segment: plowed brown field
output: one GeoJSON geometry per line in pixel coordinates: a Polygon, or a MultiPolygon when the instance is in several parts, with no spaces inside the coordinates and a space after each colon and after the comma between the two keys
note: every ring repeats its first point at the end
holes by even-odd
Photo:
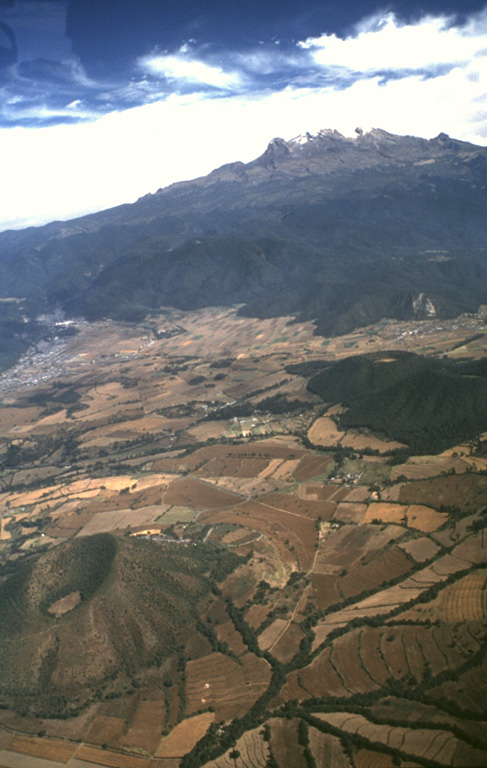
{"type": "Polygon", "coordinates": [[[197,510],[213,509],[230,506],[238,503],[240,499],[236,494],[232,494],[217,488],[205,482],[186,477],[173,481],[170,485],[164,496],[164,503],[168,505],[184,506],[191,507],[197,510]]]}

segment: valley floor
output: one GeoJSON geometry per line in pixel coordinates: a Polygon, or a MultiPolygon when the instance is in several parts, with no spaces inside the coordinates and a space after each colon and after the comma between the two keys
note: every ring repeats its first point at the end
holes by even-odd
{"type": "Polygon", "coordinates": [[[487,627],[487,433],[435,455],[412,456],[406,445],[366,431],[341,428],[341,406],[331,406],[306,388],[308,377],[291,372],[297,366],[385,350],[459,359],[480,360],[487,350],[487,310],[450,321],[383,322],[336,339],[315,336],[313,325],[286,318],[259,320],[239,317],[235,309],[213,309],[187,313],[171,309],[136,326],[106,322],[80,325],[77,334],[57,345],[32,351],[0,378],[0,618],[8,616],[12,629],[0,635],[0,654],[11,660],[0,686],[0,765],[6,768],[88,768],[95,765],[117,768],[244,768],[333,766],[337,768],[479,766],[486,763],[487,627]],[[55,556],[100,533],[116,544],[115,566],[92,594],[73,577],[62,586],[62,573],[45,576],[55,556]],[[162,625],[149,583],[160,562],[171,562],[171,591],[156,593],[177,616],[187,589],[193,602],[170,647],[161,643],[162,625]],[[33,567],[41,575],[35,585],[9,592],[11,579],[33,567]],[[204,567],[209,590],[199,593],[187,562],[195,559],[204,567]],[[77,629],[80,659],[89,659],[89,676],[64,647],[77,629]],[[222,566],[209,574],[208,553],[222,566]],[[223,552],[238,555],[230,568],[223,552]]]}

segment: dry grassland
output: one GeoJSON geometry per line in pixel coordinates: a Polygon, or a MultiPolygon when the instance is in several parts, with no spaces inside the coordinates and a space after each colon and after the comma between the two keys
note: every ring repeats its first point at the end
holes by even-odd
{"type": "Polygon", "coordinates": [[[196,473],[201,476],[227,476],[253,477],[266,467],[271,459],[294,460],[300,458],[305,454],[305,450],[291,441],[278,441],[274,439],[254,441],[250,444],[234,445],[217,445],[201,448],[187,456],[164,458],[154,464],[153,469],[164,472],[176,473],[187,472],[196,473]],[[210,466],[208,472],[205,469],[206,465],[210,466]],[[247,462],[250,468],[246,470],[247,462]]]}
{"type": "Polygon", "coordinates": [[[253,540],[252,534],[251,534],[246,530],[242,528],[242,529],[233,530],[222,537],[220,540],[228,546],[233,546],[237,545],[242,542],[246,542],[249,540],[253,540]]]}
{"type": "Polygon", "coordinates": [[[297,623],[293,622],[290,622],[287,628],[273,645],[271,648],[273,654],[280,662],[285,663],[289,662],[298,652],[300,643],[304,636],[303,632],[297,623]]]}
{"type": "Polygon", "coordinates": [[[467,621],[480,621],[487,617],[486,590],[486,582],[487,576],[485,571],[469,574],[457,582],[446,587],[431,606],[431,613],[438,617],[444,623],[459,623],[467,621]]]}
{"type": "Polygon", "coordinates": [[[273,718],[268,721],[271,731],[271,735],[270,744],[272,752],[278,765],[287,766],[293,766],[293,768],[307,768],[307,763],[303,754],[303,748],[298,742],[297,726],[298,722],[296,719],[290,720],[278,718],[273,718]]]}
{"type": "Polygon", "coordinates": [[[218,624],[215,628],[218,639],[221,642],[226,642],[231,650],[239,656],[245,654],[247,650],[240,634],[235,628],[232,621],[227,621],[221,624],[218,624]]]}
{"type": "Polygon", "coordinates": [[[245,614],[245,618],[248,624],[254,629],[258,628],[267,617],[270,610],[270,606],[260,605],[256,604],[251,606],[245,614]]]}
{"type": "Polygon", "coordinates": [[[95,442],[98,438],[123,440],[136,438],[143,434],[158,434],[165,431],[166,427],[164,418],[157,416],[144,416],[142,411],[130,411],[131,418],[126,421],[93,429],[86,433],[84,439],[89,439],[90,442],[95,442]]]}
{"type": "Polygon", "coordinates": [[[69,768],[92,768],[92,765],[85,763],[81,764],[74,758],[70,760],[68,764],[61,763],[25,755],[15,752],[11,752],[7,750],[0,750],[0,762],[1,768],[61,768],[65,765],[69,768]]]}
{"type": "Polygon", "coordinates": [[[55,519],[53,523],[46,531],[47,535],[53,538],[65,538],[74,536],[80,531],[83,526],[87,525],[92,518],[92,514],[84,514],[69,514],[58,517],[55,513],[51,516],[55,519]]]}
{"type": "Polygon", "coordinates": [[[215,509],[223,507],[229,507],[240,501],[240,497],[217,488],[207,483],[187,477],[174,480],[167,490],[164,496],[164,503],[170,505],[191,507],[197,510],[215,509]]]}
{"type": "Polygon", "coordinates": [[[322,486],[315,484],[307,484],[301,483],[299,487],[299,494],[301,498],[309,500],[318,500],[319,496],[322,486]]]}
{"type": "Polygon", "coordinates": [[[376,628],[364,627],[360,632],[360,658],[362,659],[364,667],[372,679],[380,686],[385,684],[392,674],[386,663],[384,655],[381,648],[383,630],[377,630],[376,628]]]}
{"type": "Polygon", "coordinates": [[[409,458],[405,464],[398,465],[392,468],[391,473],[391,479],[395,482],[401,475],[409,480],[420,480],[438,476],[445,472],[449,472],[454,471],[458,473],[465,472],[467,464],[464,459],[443,455],[441,456],[413,456],[409,458]]]}
{"type": "Polygon", "coordinates": [[[156,757],[167,758],[174,758],[181,757],[191,750],[196,743],[204,736],[209,726],[214,721],[214,714],[207,712],[184,720],[173,729],[168,736],[163,738],[156,752],[156,757]]]}
{"type": "MultiPolygon", "coordinates": [[[[318,766],[330,766],[330,768],[352,768],[352,764],[345,752],[342,743],[338,738],[328,734],[325,734],[315,728],[309,728],[309,744],[318,766]]],[[[366,768],[385,768],[378,762],[374,765],[372,764],[366,768]]],[[[358,761],[355,768],[365,768],[365,766],[359,766],[358,761]]],[[[357,760],[357,753],[354,757],[355,761],[357,760]]]]}
{"type": "MultiPolygon", "coordinates": [[[[342,500],[344,488],[337,484],[330,484],[321,486],[320,490],[316,491],[321,501],[333,501],[335,505],[336,501],[342,500]]],[[[348,493],[345,493],[345,498],[348,498],[348,493]]],[[[317,488],[317,485],[312,487],[317,488]]],[[[300,493],[301,496],[301,490],[300,493]]]]}
{"type": "Polygon", "coordinates": [[[10,741],[8,747],[9,751],[18,752],[22,754],[62,763],[66,763],[74,754],[79,746],[68,742],[45,739],[35,737],[19,736],[15,735],[10,741]]]}
{"type": "Polygon", "coordinates": [[[284,493],[274,492],[260,497],[259,502],[275,509],[294,515],[315,520],[320,516],[323,516],[327,509],[326,503],[301,498],[291,493],[284,493]]]}
{"type": "Polygon", "coordinates": [[[438,529],[446,520],[448,516],[446,513],[441,513],[430,507],[423,505],[416,504],[410,505],[395,504],[391,502],[371,502],[368,507],[363,522],[368,523],[376,521],[387,523],[394,523],[411,527],[424,532],[432,532],[438,529]]]}
{"type": "Polygon", "coordinates": [[[119,746],[119,741],[125,732],[126,728],[126,721],[120,717],[114,717],[99,715],[94,720],[91,726],[85,735],[84,740],[87,742],[95,745],[110,744],[114,746],[119,746]]]}
{"type": "Polygon", "coordinates": [[[333,645],[331,657],[335,667],[347,690],[352,694],[359,693],[363,693],[377,689],[379,685],[368,673],[363,667],[359,653],[360,649],[360,631],[353,631],[335,641],[333,645]]]}
{"type": "Polygon", "coordinates": [[[333,629],[343,626],[354,619],[371,616],[385,616],[394,608],[416,597],[423,592],[425,588],[431,584],[433,580],[432,575],[422,583],[416,580],[416,574],[412,577],[408,577],[398,585],[380,590],[376,594],[359,601],[355,604],[329,615],[327,620],[319,622],[315,628],[315,639],[313,643],[313,650],[319,646],[333,629]]]}
{"type": "Polygon", "coordinates": [[[294,471],[294,477],[299,483],[319,476],[329,471],[334,464],[333,459],[327,456],[325,457],[307,454],[302,458],[298,466],[294,471]]]}
{"type": "Polygon", "coordinates": [[[235,746],[220,757],[205,764],[205,768],[264,768],[268,765],[269,751],[268,743],[263,740],[261,729],[259,728],[252,731],[249,731],[237,741],[235,746]],[[231,758],[230,755],[234,749],[241,754],[235,759],[231,758]]]}
{"type": "Polygon", "coordinates": [[[212,653],[206,657],[188,662],[187,671],[186,693],[187,697],[187,715],[191,714],[203,708],[211,706],[215,708],[217,719],[232,717],[231,713],[237,711],[243,712],[250,708],[265,689],[268,683],[270,675],[267,663],[263,660],[255,657],[252,662],[246,658],[249,654],[243,657],[246,663],[239,665],[232,659],[219,653],[212,653]]]}
{"type": "Polygon", "coordinates": [[[281,690],[280,697],[283,701],[287,701],[295,699],[304,699],[308,698],[310,694],[299,684],[300,675],[295,671],[289,674],[287,678],[287,682],[281,690]]]}
{"type": "Polygon", "coordinates": [[[470,473],[461,475],[452,475],[421,481],[413,481],[407,484],[402,484],[398,489],[398,502],[409,504],[422,504],[437,507],[442,504],[449,506],[454,506],[464,511],[475,509],[475,505],[482,504],[487,496],[487,475],[470,473]]]}
{"type": "MultiPolygon", "coordinates": [[[[361,749],[356,753],[354,754],[355,768],[394,768],[393,757],[388,754],[383,754],[365,749],[361,749]]],[[[419,768],[419,764],[408,761],[406,763],[402,762],[403,768],[419,768]]]]}
{"type": "Polygon", "coordinates": [[[402,639],[402,632],[394,627],[386,630],[379,631],[380,638],[379,642],[381,655],[388,670],[391,678],[401,678],[409,673],[408,661],[405,648],[402,639]]]}
{"type": "Polygon", "coordinates": [[[13,474],[12,481],[12,485],[23,484],[28,485],[55,476],[58,471],[58,467],[54,466],[47,466],[43,467],[35,467],[18,471],[13,474]]]}
{"type": "Polygon", "coordinates": [[[259,497],[276,490],[276,488],[285,484],[283,483],[277,483],[273,478],[261,480],[254,478],[219,477],[214,479],[208,479],[208,482],[212,482],[216,485],[221,488],[245,497],[259,497]]]}
{"type": "Polygon", "coordinates": [[[287,619],[275,619],[270,626],[267,627],[258,637],[258,643],[261,650],[268,650],[278,639],[288,624],[287,619]]]}
{"type": "Polygon", "coordinates": [[[396,526],[388,526],[382,530],[376,526],[358,526],[346,524],[339,528],[329,530],[323,535],[313,571],[317,573],[329,573],[330,565],[345,567],[351,575],[355,566],[363,557],[366,552],[370,553],[367,562],[370,566],[373,561],[378,561],[378,555],[382,556],[388,545],[402,535],[402,530],[396,526]]]}
{"type": "MultiPolygon", "coordinates": [[[[112,382],[110,384],[100,385],[82,395],[80,402],[83,406],[88,406],[73,414],[70,421],[78,425],[84,425],[88,430],[91,424],[96,428],[88,434],[97,433],[96,426],[104,422],[109,429],[108,420],[122,412],[128,418],[136,418],[145,416],[141,405],[139,396],[136,388],[125,389],[119,384],[112,382]]],[[[45,418],[44,423],[50,423],[45,418]]]]}
{"type": "Polygon", "coordinates": [[[400,542],[398,546],[402,548],[418,562],[423,562],[433,557],[437,553],[439,548],[437,544],[427,537],[422,537],[418,539],[412,539],[406,542],[400,542]]]}
{"type": "Polygon", "coordinates": [[[363,520],[364,523],[370,523],[376,520],[386,523],[404,524],[406,521],[406,515],[407,507],[402,505],[389,503],[379,503],[373,502],[368,505],[367,511],[363,520]]]}
{"type": "Polygon", "coordinates": [[[334,605],[338,603],[343,599],[337,585],[338,579],[343,570],[341,566],[336,566],[330,565],[329,568],[324,563],[319,573],[314,569],[310,576],[313,591],[310,595],[316,603],[319,610],[326,610],[330,605],[334,605]]]}
{"type": "Polygon", "coordinates": [[[339,445],[346,433],[340,430],[331,417],[326,416],[318,418],[312,425],[308,432],[308,438],[313,445],[332,447],[339,445]]]}
{"type": "Polygon", "coordinates": [[[365,516],[367,509],[367,505],[359,503],[340,502],[337,506],[333,516],[333,520],[339,520],[346,523],[349,522],[359,524],[366,521],[364,516],[365,516]]]}
{"type": "Polygon", "coordinates": [[[127,486],[124,490],[124,493],[116,493],[112,494],[108,491],[102,490],[96,498],[96,500],[87,505],[83,505],[83,509],[89,514],[108,512],[127,509],[137,510],[141,508],[156,506],[164,507],[162,503],[163,494],[167,487],[165,484],[149,486],[140,490],[131,490],[136,483],[132,483],[130,493],[127,486]]]}
{"type": "Polygon", "coordinates": [[[196,475],[207,478],[217,478],[221,477],[239,479],[246,479],[259,477],[262,472],[269,466],[270,460],[265,458],[254,458],[222,456],[210,459],[204,466],[195,472],[196,475]]]}
{"type": "MultiPolygon", "coordinates": [[[[487,477],[465,469],[485,470],[487,459],[470,456],[470,446],[460,446],[439,456],[414,457],[390,471],[393,483],[402,475],[411,481],[382,489],[382,502],[371,502],[367,485],[387,477],[373,458],[347,463],[342,472],[365,472],[358,487],[324,481],[334,466],[333,457],[305,450],[295,436],[287,435],[236,445],[206,446],[188,454],[143,455],[128,448],[118,455],[133,465],[135,473],[91,480],[58,481],[34,491],[0,495],[14,510],[26,506],[31,520],[42,511],[53,518],[47,534],[63,538],[119,529],[149,527],[161,516],[164,524],[191,519],[214,526],[211,538],[253,553],[253,560],[230,576],[221,589],[243,608],[261,578],[283,587],[293,570],[310,571],[311,584],[296,607],[303,610],[307,600],[324,609],[366,589],[375,590],[368,598],[325,616],[315,627],[314,649],[335,629],[358,617],[382,618],[383,626],[358,628],[339,638],[307,667],[290,673],[280,699],[349,695],[372,690],[413,673],[421,680],[428,662],[434,674],[444,669],[457,669],[480,648],[476,634],[487,617],[486,570],[477,571],[442,590],[436,599],[402,614],[403,619],[442,621],[445,626],[386,625],[388,612],[471,563],[486,562],[487,533],[472,534],[468,526],[477,518],[468,516],[443,531],[437,530],[449,517],[435,509],[441,504],[477,511],[487,498],[487,477]],[[406,579],[411,564],[406,553],[422,564],[439,552],[435,539],[451,551],[406,579]],[[379,586],[401,575],[402,582],[390,588],[379,586]],[[236,530],[218,529],[218,522],[239,525],[236,530]],[[316,520],[322,521],[318,553],[316,520]]],[[[237,317],[234,310],[213,309],[186,314],[177,311],[160,322],[185,324],[185,333],[148,344],[147,331],[129,332],[112,324],[100,324],[72,347],[84,354],[66,368],[83,372],[78,391],[87,410],[75,411],[68,424],[81,429],[82,448],[175,430],[173,443],[179,447],[223,436],[230,425],[225,421],[197,423],[205,411],[199,406],[251,393],[262,387],[279,384],[274,391],[314,402],[298,376],[285,383],[284,365],[302,359],[333,359],[384,347],[385,340],[405,349],[418,341],[396,338],[404,324],[385,324],[326,343],[312,335],[312,324],[287,326],[287,319],[253,320],[237,317]],[[151,411],[197,399],[198,403],[189,417],[167,418],[151,411]],[[233,358],[217,388],[205,389],[216,373],[210,362],[223,357],[233,358]],[[115,380],[122,374],[137,381],[137,387],[125,388],[115,380]],[[160,371],[164,366],[185,367],[178,375],[160,371]],[[188,384],[195,375],[204,375],[207,381],[195,386],[188,384]],[[108,424],[109,419],[123,414],[124,421],[108,424]],[[114,343],[106,358],[106,343],[114,343]]],[[[185,719],[161,740],[166,711],[162,699],[131,698],[108,702],[95,709],[81,730],[86,742],[111,745],[112,751],[58,742],[74,750],[62,758],[38,751],[59,748],[57,742],[7,735],[13,759],[54,759],[62,763],[127,768],[175,768],[214,720],[241,717],[265,690],[272,676],[267,661],[250,654],[223,608],[214,627],[219,639],[240,657],[241,664],[220,653],[199,656],[208,646],[200,636],[190,639],[186,682],[187,714],[212,706],[216,711],[185,719]],[[112,750],[121,748],[158,755],[156,760],[112,750]]],[[[444,728],[415,730],[374,724],[359,716],[339,712],[321,716],[341,727],[441,764],[481,765],[473,751],[444,728]]],[[[342,410],[339,405],[312,423],[307,436],[317,445],[389,450],[400,445],[354,431],[342,432],[331,418],[342,410]]],[[[40,408],[19,409],[13,405],[0,410],[0,436],[27,435],[32,429],[54,435],[65,417],[65,410],[39,420],[40,408]]],[[[434,694],[480,712],[487,668],[487,663],[438,688],[434,694]]],[[[257,639],[284,664],[297,652],[303,632],[294,621],[277,618],[257,639]]],[[[273,750],[280,765],[305,768],[302,748],[297,742],[296,723],[277,718],[271,721],[273,750]]],[[[310,746],[318,765],[349,768],[351,764],[339,740],[310,727],[310,746]]],[[[246,733],[237,743],[237,768],[265,768],[269,753],[260,728],[246,733]]],[[[303,420],[273,418],[271,425],[244,419],[242,429],[306,429],[316,412],[307,411],[303,420]]],[[[53,466],[31,467],[9,474],[4,483],[36,481],[60,471],[52,457],[53,466]]],[[[391,757],[363,749],[354,754],[357,768],[392,768],[391,757]]],[[[249,625],[258,628],[273,606],[253,605],[245,611],[249,625]]],[[[74,608],[80,593],[73,593],[51,605],[58,617],[74,608]]],[[[172,687],[171,726],[177,723],[180,689],[172,687]]],[[[236,768],[228,753],[210,764],[211,768],[236,768]]],[[[2,523],[0,538],[9,546],[2,523]]],[[[152,681],[162,672],[151,669],[152,681]]],[[[296,609],[295,622],[305,617],[296,609]]],[[[73,729],[73,722],[57,728],[73,729]]]]}
{"type": "Polygon", "coordinates": [[[410,505],[407,510],[407,523],[410,527],[415,528],[423,532],[431,532],[435,531],[447,520],[448,516],[446,513],[442,513],[423,505],[410,505]]]}
{"type": "Polygon", "coordinates": [[[164,726],[165,718],[165,706],[163,700],[139,700],[136,710],[131,720],[129,728],[121,740],[121,744],[132,749],[142,749],[152,754],[155,752],[161,740],[161,732],[164,726]]]}
{"type": "Polygon", "coordinates": [[[42,502],[43,506],[57,505],[61,502],[83,500],[97,497],[106,490],[119,491],[134,484],[130,475],[120,475],[122,476],[78,480],[65,485],[54,485],[41,488],[36,490],[0,495],[0,504],[8,498],[10,507],[29,506],[42,502]]]}
{"type": "MultiPolygon", "coordinates": [[[[487,562],[487,535],[485,530],[476,533],[470,534],[454,548],[452,556],[454,560],[454,565],[461,561],[474,564],[483,564],[487,562]]],[[[438,562],[447,559],[442,557],[438,562]]]]}
{"type": "Polygon", "coordinates": [[[204,441],[211,439],[219,439],[223,438],[228,434],[229,422],[225,421],[210,421],[210,422],[192,427],[186,431],[186,435],[197,442],[204,441]]]}
{"type": "Polygon", "coordinates": [[[135,510],[127,509],[117,510],[95,514],[91,520],[86,524],[78,534],[78,536],[87,536],[110,531],[120,530],[130,527],[142,526],[154,522],[169,507],[166,505],[154,505],[135,510]]]}
{"type": "Polygon", "coordinates": [[[331,662],[331,651],[328,647],[310,665],[300,672],[299,677],[305,690],[310,694],[317,697],[328,696],[335,696],[346,697],[351,694],[346,688],[335,667],[331,662]]]}
{"type": "Polygon", "coordinates": [[[136,757],[131,755],[119,753],[108,750],[104,750],[86,745],[82,745],[78,750],[76,757],[81,760],[103,766],[109,768],[150,768],[150,761],[148,758],[136,757]]]}
{"type": "Polygon", "coordinates": [[[174,523],[189,523],[195,520],[197,516],[197,514],[193,508],[188,507],[172,506],[163,514],[163,521],[164,525],[170,525],[174,523]]]}
{"type": "Polygon", "coordinates": [[[41,407],[29,406],[24,408],[8,407],[3,406],[0,410],[0,436],[14,438],[24,433],[24,426],[30,431],[31,425],[37,421],[43,409],[41,407]]]}
{"type": "Polygon", "coordinates": [[[1,727],[0,728],[0,750],[6,748],[14,736],[12,732],[5,730],[1,727]]]}
{"type": "Polygon", "coordinates": [[[358,451],[369,449],[376,450],[382,453],[404,447],[404,444],[396,441],[379,438],[373,435],[353,430],[349,430],[342,439],[340,445],[344,447],[352,448],[358,451]]]}
{"type": "Polygon", "coordinates": [[[317,533],[314,521],[294,513],[287,513],[265,504],[252,501],[247,501],[226,511],[220,512],[205,512],[198,519],[202,522],[226,522],[244,526],[258,531],[268,538],[277,551],[282,562],[289,564],[294,563],[299,570],[308,570],[314,557],[317,533]]]}
{"type": "Polygon", "coordinates": [[[400,749],[408,754],[431,760],[436,760],[442,765],[452,765],[452,761],[458,746],[458,739],[448,732],[440,729],[416,729],[412,730],[396,726],[381,725],[370,723],[364,716],[339,713],[320,714],[316,715],[321,719],[347,732],[360,734],[371,741],[381,742],[395,749],[400,749]]]}
{"type": "Polygon", "coordinates": [[[75,608],[81,602],[81,594],[79,591],[75,591],[55,602],[47,609],[49,613],[53,615],[57,618],[75,608]]]}
{"type": "Polygon", "coordinates": [[[240,357],[255,355],[260,349],[267,350],[271,344],[273,351],[279,351],[280,347],[286,352],[295,345],[299,348],[305,343],[319,349],[322,340],[313,335],[314,326],[311,322],[295,324],[290,328],[287,323],[294,318],[287,317],[260,319],[238,317],[234,309],[211,308],[184,314],[173,309],[172,317],[176,323],[184,326],[187,333],[164,341],[164,349],[169,353],[179,351],[182,342],[186,344],[185,350],[186,354],[193,354],[203,358],[230,357],[238,350],[240,357]],[[212,345],[208,346],[208,330],[210,326],[212,330],[212,345]],[[280,342],[285,337],[287,341],[280,342]]]}
{"type": "Polygon", "coordinates": [[[11,533],[6,530],[6,526],[13,519],[10,517],[2,517],[0,520],[0,541],[5,541],[11,539],[11,533]]]}

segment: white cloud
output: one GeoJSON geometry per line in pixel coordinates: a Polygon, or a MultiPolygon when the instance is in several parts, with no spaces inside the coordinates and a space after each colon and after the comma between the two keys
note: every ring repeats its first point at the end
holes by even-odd
{"type": "MultiPolygon", "coordinates": [[[[155,78],[138,85],[150,102],[131,109],[115,111],[84,123],[38,128],[13,128],[0,130],[2,153],[2,184],[0,188],[0,228],[65,218],[127,202],[170,183],[203,175],[221,164],[237,160],[246,162],[263,152],[269,140],[278,135],[288,139],[297,134],[329,127],[353,136],[355,126],[382,128],[394,133],[432,137],[444,131],[453,137],[487,145],[487,16],[483,14],[461,28],[449,26],[445,19],[427,18],[413,25],[401,25],[389,16],[362,25],[353,38],[337,42],[334,64],[348,61],[355,69],[361,63],[363,74],[337,83],[316,79],[316,61],[307,81],[304,67],[296,80],[296,53],[289,54],[294,68],[285,88],[263,90],[262,84],[231,92],[233,84],[246,82],[240,70],[258,69],[258,57],[246,62],[228,54],[223,69],[185,49],[173,57],[158,56],[146,61],[160,75],[195,84],[194,94],[164,96],[155,78]],[[405,73],[406,44],[397,42],[398,52],[384,53],[392,44],[396,32],[424,42],[405,73]],[[448,52],[448,67],[427,78],[422,70],[435,60],[444,63],[448,52]],[[386,79],[374,69],[389,59],[397,70],[396,76],[386,79]],[[206,83],[218,90],[204,91],[198,86],[206,83]],[[340,45],[348,46],[349,59],[340,45]],[[422,50],[430,44],[437,51],[422,50]]],[[[307,41],[308,49],[300,51],[304,59],[324,53],[327,47],[307,41]]],[[[66,109],[70,114],[89,114],[89,109],[73,100],[66,109]]],[[[272,56],[266,49],[260,62],[272,71],[272,56]]],[[[275,68],[283,71],[285,54],[277,50],[275,68]]]]}
{"type": "MultiPolygon", "coordinates": [[[[4,102],[1,113],[3,119],[15,121],[31,121],[36,123],[49,121],[58,122],[62,120],[71,121],[91,121],[98,117],[98,113],[84,105],[82,100],[78,99],[71,102],[63,106],[56,107],[52,107],[45,103],[34,102],[28,98],[15,97],[4,102]]],[[[12,129],[3,129],[0,133],[1,136],[3,131],[12,129]]]]}
{"type": "Polygon", "coordinates": [[[342,39],[333,34],[308,39],[298,44],[302,48],[310,51],[314,63],[322,67],[339,66],[358,72],[420,70],[469,62],[473,57],[486,55],[486,45],[485,14],[481,14],[465,28],[452,26],[452,18],[445,16],[427,16],[412,24],[401,23],[392,13],[372,17],[358,25],[354,36],[342,39]]]}
{"type": "Polygon", "coordinates": [[[198,59],[186,56],[186,47],[183,47],[177,55],[162,55],[156,54],[144,57],[139,62],[140,67],[146,72],[154,76],[160,76],[175,81],[197,85],[206,85],[221,89],[231,89],[242,84],[242,79],[240,73],[224,71],[221,67],[212,65],[198,59]]]}

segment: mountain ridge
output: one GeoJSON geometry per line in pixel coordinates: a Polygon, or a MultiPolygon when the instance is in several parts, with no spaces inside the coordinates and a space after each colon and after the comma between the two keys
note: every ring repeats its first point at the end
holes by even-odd
{"type": "Polygon", "coordinates": [[[333,336],[387,317],[399,319],[454,316],[487,302],[486,222],[487,149],[440,134],[433,139],[398,136],[376,128],[350,139],[331,129],[290,139],[273,139],[261,156],[248,163],[228,163],[202,178],[177,183],[125,205],[65,222],[0,234],[0,296],[27,299],[31,316],[60,307],[71,317],[138,319],[164,305],[190,309],[212,304],[246,304],[241,312],[260,317],[291,314],[315,322],[319,333],[333,336]],[[134,270],[138,272],[136,289],[132,284],[134,270]]]}

